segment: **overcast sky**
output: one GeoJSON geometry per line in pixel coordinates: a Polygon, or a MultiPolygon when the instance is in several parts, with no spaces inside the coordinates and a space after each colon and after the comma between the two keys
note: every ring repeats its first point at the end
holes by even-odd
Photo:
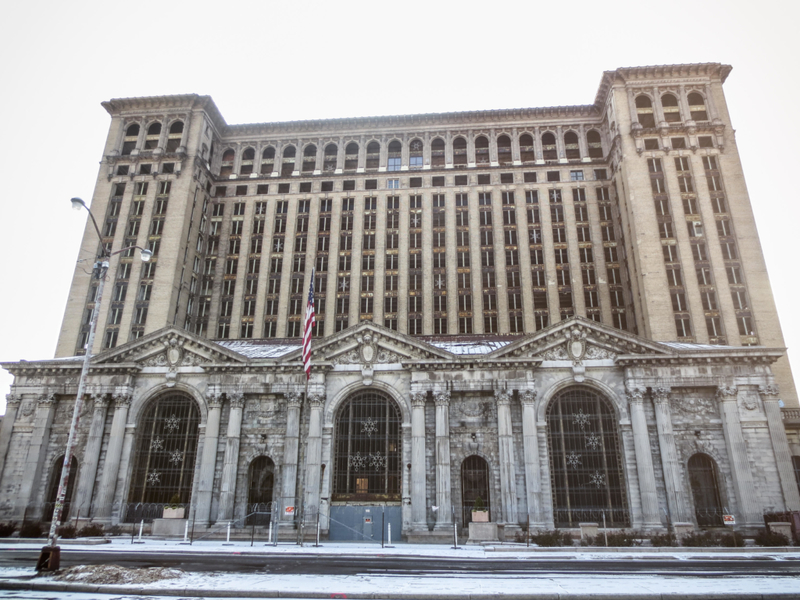
{"type": "MultiPolygon", "coordinates": [[[[734,66],[724,88],[790,357],[800,366],[800,319],[797,307],[800,212],[797,189],[788,177],[800,167],[800,126],[797,118],[800,3],[780,1],[548,2],[495,0],[485,4],[408,0],[404,2],[173,1],[75,2],[28,0],[7,5],[0,27],[0,113],[4,116],[0,161],[4,183],[0,243],[0,361],[52,358],[86,216],[72,211],[68,201],[74,195],[91,200],[110,118],[99,102],[112,98],[187,93],[210,94],[229,124],[304,119],[584,104],[592,104],[603,70],[642,65],[720,62],[734,66]]],[[[0,414],[13,377],[0,369],[0,414]]]]}

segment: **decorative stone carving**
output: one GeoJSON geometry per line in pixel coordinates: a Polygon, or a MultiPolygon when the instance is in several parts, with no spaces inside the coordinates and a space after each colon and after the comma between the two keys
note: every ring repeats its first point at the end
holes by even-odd
{"type": "Polygon", "coordinates": [[[563,346],[558,346],[548,350],[544,352],[541,356],[544,360],[569,360],[569,356],[566,350],[563,346]]]}
{"type": "Polygon", "coordinates": [[[435,391],[434,396],[435,404],[438,406],[449,406],[451,395],[449,391],[435,391]]]}
{"type": "Polygon", "coordinates": [[[427,392],[421,391],[411,392],[411,401],[412,407],[424,407],[426,403],[427,399],[427,392]]]}
{"type": "Polygon", "coordinates": [[[730,386],[723,384],[718,386],[717,395],[717,399],[722,402],[725,401],[735,400],[738,391],[736,386],[730,386]]]}
{"type": "Polygon", "coordinates": [[[166,344],[167,347],[166,352],[166,360],[171,367],[176,367],[181,363],[183,356],[182,340],[178,340],[177,336],[171,336],[166,344]]]}
{"type": "Polygon", "coordinates": [[[336,357],[331,361],[335,364],[361,364],[364,366],[369,367],[373,364],[399,363],[402,359],[397,354],[387,349],[378,346],[377,342],[372,333],[368,332],[361,336],[357,337],[358,347],[336,357]]]}
{"type": "Polygon", "coordinates": [[[486,403],[476,398],[467,398],[457,404],[457,409],[462,415],[468,419],[474,419],[482,417],[486,412],[488,407],[486,403]]]}
{"type": "Polygon", "coordinates": [[[511,401],[512,396],[510,391],[503,389],[496,389],[494,395],[495,400],[498,405],[509,405],[511,401]]]}
{"type": "Polygon", "coordinates": [[[6,394],[6,402],[8,407],[19,407],[22,399],[21,395],[11,394],[6,394]]]}
{"type": "Polygon", "coordinates": [[[103,393],[99,393],[95,394],[91,394],[91,398],[95,409],[107,408],[110,403],[110,399],[108,395],[103,393]]]}
{"type": "Polygon", "coordinates": [[[775,400],[775,397],[779,395],[779,387],[774,384],[770,384],[765,386],[760,386],[758,389],[759,394],[766,400],[775,400]]]}
{"type": "Polygon", "coordinates": [[[749,411],[757,410],[758,406],[758,399],[756,393],[742,393],[740,397],[742,407],[749,411]]]}
{"type": "Polygon", "coordinates": [[[669,387],[655,387],[651,389],[651,393],[653,401],[658,404],[669,404],[670,400],[671,388],[669,387]]]}
{"type": "Polygon", "coordinates": [[[42,406],[51,406],[55,404],[56,400],[56,394],[51,392],[43,395],[39,396],[38,400],[38,404],[42,406]]]}
{"type": "Polygon", "coordinates": [[[222,404],[222,394],[217,392],[209,392],[206,396],[206,402],[209,408],[220,408],[222,404]]]}
{"type": "Polygon", "coordinates": [[[609,350],[592,345],[587,345],[585,354],[584,355],[584,359],[593,359],[597,360],[602,359],[613,359],[617,357],[617,354],[609,350]]]}
{"type": "Polygon", "coordinates": [[[285,396],[287,404],[290,408],[299,408],[302,403],[302,394],[298,392],[286,392],[285,396]]]}
{"type": "Polygon", "coordinates": [[[519,392],[520,402],[524,405],[531,405],[535,404],[538,394],[536,390],[528,389],[519,392]]]}
{"type": "Polygon", "coordinates": [[[149,358],[142,363],[144,367],[159,367],[168,366],[168,363],[166,353],[162,353],[157,355],[156,355],[149,358]]]}
{"type": "Polygon", "coordinates": [[[232,408],[242,408],[245,403],[244,393],[240,391],[226,393],[232,408]]]}
{"type": "Polygon", "coordinates": [[[675,412],[688,416],[704,414],[714,413],[714,403],[712,399],[707,397],[694,397],[690,398],[671,395],[671,406],[675,412]]]}
{"type": "Polygon", "coordinates": [[[125,407],[126,408],[130,406],[132,398],[132,395],[128,393],[116,393],[111,396],[117,408],[125,407]]]}
{"type": "Polygon", "coordinates": [[[308,395],[308,400],[309,404],[313,407],[320,408],[324,405],[326,396],[322,393],[312,393],[308,395]]]}
{"type": "Polygon", "coordinates": [[[17,418],[22,421],[28,421],[31,419],[36,407],[36,402],[32,400],[28,400],[21,404],[20,412],[20,416],[17,418]]]}
{"type": "Polygon", "coordinates": [[[625,393],[629,403],[634,404],[641,404],[643,401],[646,388],[633,386],[626,389],[625,393]]]}

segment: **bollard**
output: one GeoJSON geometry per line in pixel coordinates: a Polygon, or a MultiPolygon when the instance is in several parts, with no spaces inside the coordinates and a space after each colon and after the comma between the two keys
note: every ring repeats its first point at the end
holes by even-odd
{"type": "Polygon", "coordinates": [[[269,527],[268,532],[268,541],[266,545],[270,544],[272,540],[272,534],[273,526],[272,519],[270,519],[269,527]]]}
{"type": "Polygon", "coordinates": [[[387,530],[388,543],[387,548],[393,548],[392,543],[391,527],[391,523],[388,523],[388,532],[387,530]]]}
{"type": "Polygon", "coordinates": [[[227,525],[226,542],[222,545],[232,545],[230,542],[230,534],[231,524],[229,521],[227,525]]]}
{"type": "Polygon", "coordinates": [[[143,525],[144,523],[143,518],[140,522],[139,532],[137,541],[136,541],[132,543],[140,544],[144,543],[142,539],[143,529],[143,525]]]}
{"type": "Polygon", "coordinates": [[[188,536],[189,522],[187,518],[185,525],[185,529],[183,542],[186,543],[188,540],[188,536]]]}

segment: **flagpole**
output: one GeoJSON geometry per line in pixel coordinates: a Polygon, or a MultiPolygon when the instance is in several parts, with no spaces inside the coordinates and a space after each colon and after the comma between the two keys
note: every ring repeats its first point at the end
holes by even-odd
{"type": "Polygon", "coordinates": [[[310,347],[314,321],[313,290],[315,268],[312,267],[308,302],[303,331],[303,347],[301,357],[303,364],[303,371],[306,376],[305,389],[300,408],[298,429],[300,433],[299,463],[300,463],[298,488],[299,492],[296,505],[300,507],[300,523],[297,523],[298,537],[298,544],[302,546],[303,540],[302,524],[305,519],[304,483],[306,468],[306,457],[307,436],[302,436],[303,422],[303,407],[308,401],[310,374],[310,347]]]}

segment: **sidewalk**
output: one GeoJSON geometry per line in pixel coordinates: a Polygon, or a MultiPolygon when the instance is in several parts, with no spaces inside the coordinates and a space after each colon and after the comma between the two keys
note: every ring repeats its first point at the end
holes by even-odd
{"type": "MultiPolygon", "coordinates": [[[[49,576],[32,578],[34,570],[32,565],[26,568],[0,569],[0,599],[27,597],[18,590],[35,590],[53,597],[53,592],[68,592],[73,600],[95,598],[100,594],[113,594],[115,599],[141,596],[225,598],[325,598],[423,600],[463,600],[582,599],[603,600],[607,598],[666,599],[692,598],[749,600],[766,598],[799,599],[800,595],[800,578],[791,576],[713,576],[699,572],[692,576],[622,575],[599,572],[595,574],[510,572],[480,575],[459,572],[417,575],[408,574],[318,575],[281,575],[250,573],[186,573],[175,579],[166,579],[147,584],[103,585],[58,582],[49,576]]],[[[379,544],[325,543],[319,548],[289,544],[275,546],[239,541],[226,546],[217,541],[183,545],[176,541],[146,539],[144,544],[130,544],[130,538],[122,538],[103,545],[68,544],[67,549],[82,549],[107,555],[109,565],[114,563],[113,555],[118,552],[206,553],[237,555],[246,553],[262,555],[287,554],[358,556],[423,556],[477,560],[500,557],[504,560],[565,559],[565,551],[576,561],[590,563],[597,560],[639,560],[643,558],[680,561],[755,558],[766,561],[800,561],[800,548],[697,549],[667,548],[530,548],[508,545],[486,546],[466,546],[456,549],[443,545],[398,544],[393,548],[381,548],[379,544]]],[[[19,549],[39,550],[43,544],[26,542],[13,545],[19,549]]],[[[11,546],[2,545],[0,552],[11,546]]]]}

